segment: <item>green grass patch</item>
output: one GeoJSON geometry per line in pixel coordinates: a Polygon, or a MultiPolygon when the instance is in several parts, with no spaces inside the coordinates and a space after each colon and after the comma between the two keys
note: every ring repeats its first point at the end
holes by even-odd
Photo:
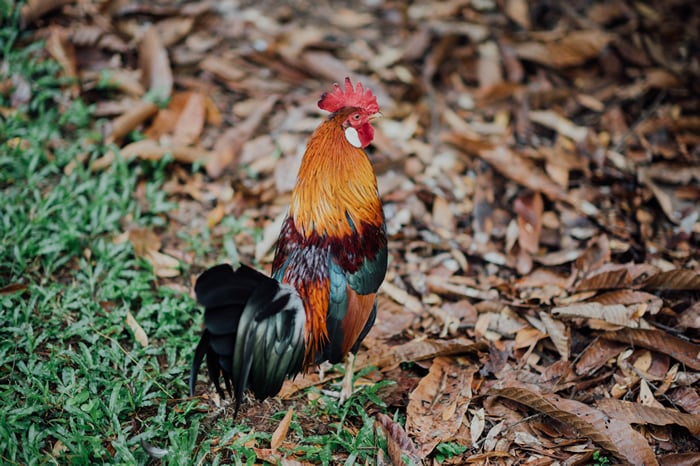
{"type": "MultiPolygon", "coordinates": [[[[167,213],[176,206],[162,190],[171,161],[126,163],[118,157],[106,171],[92,171],[89,164],[113,148],[103,146],[90,104],[68,98],[58,65],[45,57],[42,43],[29,43],[18,29],[17,5],[2,13],[0,82],[13,82],[13,89],[0,95],[0,196],[0,314],[0,394],[4,403],[0,415],[0,462],[6,464],[144,464],[150,460],[141,442],[168,450],[164,464],[253,464],[258,460],[252,444],[269,447],[270,434],[252,431],[243,416],[234,420],[228,412],[208,412],[200,400],[186,398],[189,365],[199,333],[201,313],[189,296],[158,286],[149,264],[135,257],[131,243],[113,241],[128,225],[156,229],[167,228],[167,213]],[[130,312],[147,333],[151,343],[145,348],[138,344],[125,322],[130,312]],[[145,183],[145,202],[137,202],[134,196],[138,183],[145,183]]],[[[308,436],[299,421],[293,421],[290,435],[296,446],[287,453],[320,464],[372,462],[383,441],[377,437],[365,407],[382,404],[376,392],[382,384],[364,389],[341,408],[325,395],[311,405],[302,400],[304,419],[327,420],[328,431],[308,436]]],[[[206,255],[213,242],[208,230],[198,236],[183,232],[175,234],[200,258],[206,255]]],[[[220,256],[236,260],[238,252],[231,236],[223,241],[220,256]]],[[[242,222],[226,218],[222,225],[239,232],[242,222]]],[[[270,421],[270,432],[285,413],[279,412],[270,421]]]]}

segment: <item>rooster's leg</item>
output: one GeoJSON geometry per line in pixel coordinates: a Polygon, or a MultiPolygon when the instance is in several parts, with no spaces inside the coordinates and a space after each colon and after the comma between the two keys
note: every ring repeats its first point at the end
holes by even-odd
{"type": "Polygon", "coordinates": [[[342,383],[342,387],[339,396],[339,404],[342,405],[345,401],[349,399],[353,393],[353,375],[354,369],[355,355],[351,352],[347,354],[345,361],[345,372],[342,383]]]}

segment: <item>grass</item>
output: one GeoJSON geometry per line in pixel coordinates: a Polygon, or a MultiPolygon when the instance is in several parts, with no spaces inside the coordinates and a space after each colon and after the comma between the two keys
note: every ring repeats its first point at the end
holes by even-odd
{"type": "MultiPolygon", "coordinates": [[[[244,419],[207,411],[200,400],[186,398],[188,367],[199,332],[201,315],[189,296],[159,286],[149,265],[136,257],[129,241],[117,244],[112,240],[130,225],[157,230],[168,226],[165,214],[174,206],[161,189],[168,175],[169,160],[128,164],[119,159],[105,171],[92,171],[89,164],[111,148],[102,145],[91,107],[82,101],[68,99],[58,65],[43,57],[43,43],[26,43],[18,28],[18,6],[2,12],[0,81],[25,85],[25,98],[10,92],[0,93],[0,191],[0,391],[4,407],[0,412],[0,462],[7,464],[144,464],[150,460],[141,442],[167,449],[164,464],[255,464],[256,448],[269,446],[270,434],[252,431],[244,419]],[[147,347],[140,346],[124,322],[130,311],[151,339],[147,347]],[[137,202],[134,195],[138,183],[145,183],[146,202],[137,202]]],[[[382,405],[377,395],[380,385],[365,389],[340,408],[324,395],[302,409],[300,417],[328,420],[328,432],[308,436],[298,418],[292,422],[290,437],[297,443],[290,453],[309,461],[324,464],[372,462],[383,441],[375,436],[373,419],[366,414],[367,404],[382,405]]],[[[207,253],[202,246],[213,243],[206,230],[199,239],[187,233],[177,233],[199,258],[207,253]]],[[[224,256],[237,257],[236,245],[230,238],[223,243],[224,256]]],[[[285,413],[279,412],[270,422],[274,425],[285,413]]],[[[232,229],[238,227],[236,220],[228,220],[232,229]]]]}

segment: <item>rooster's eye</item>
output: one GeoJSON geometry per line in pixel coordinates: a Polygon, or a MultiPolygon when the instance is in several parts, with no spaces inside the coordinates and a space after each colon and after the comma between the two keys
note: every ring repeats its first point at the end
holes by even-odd
{"type": "Polygon", "coordinates": [[[360,115],[361,114],[357,113],[352,116],[352,117],[354,120],[359,121],[360,119],[360,115]]]}

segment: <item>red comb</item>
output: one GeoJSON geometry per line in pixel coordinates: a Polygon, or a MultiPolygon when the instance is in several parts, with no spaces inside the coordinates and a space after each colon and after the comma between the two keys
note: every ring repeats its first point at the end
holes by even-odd
{"type": "Polygon", "coordinates": [[[375,97],[370,89],[365,90],[362,84],[359,82],[354,90],[350,77],[345,77],[345,90],[344,93],[339,84],[334,84],[333,91],[324,93],[318,103],[319,108],[331,112],[335,112],[344,107],[358,107],[371,114],[375,114],[379,112],[379,107],[375,97]]]}

